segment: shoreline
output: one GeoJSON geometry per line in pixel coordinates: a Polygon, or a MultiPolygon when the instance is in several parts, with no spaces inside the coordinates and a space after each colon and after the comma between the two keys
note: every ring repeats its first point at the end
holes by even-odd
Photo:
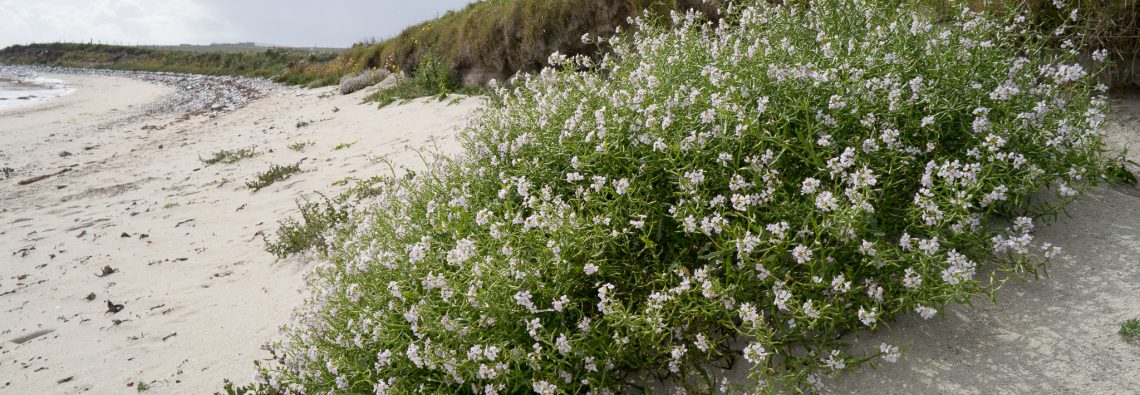
{"type": "Polygon", "coordinates": [[[34,74],[9,74],[7,68],[0,68],[0,111],[15,108],[19,108],[46,102],[74,93],[75,89],[59,79],[47,78],[34,74]]]}

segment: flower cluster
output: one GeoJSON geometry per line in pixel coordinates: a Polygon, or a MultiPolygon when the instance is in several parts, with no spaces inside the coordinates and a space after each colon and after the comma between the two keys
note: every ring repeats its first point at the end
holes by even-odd
{"type": "Polygon", "coordinates": [[[362,206],[331,240],[327,261],[309,276],[311,295],[273,349],[280,363],[261,372],[267,385],[287,392],[462,393],[622,393],[647,370],[688,383],[714,360],[742,357],[752,366],[753,385],[769,390],[819,383],[819,376],[870,359],[894,362],[900,349],[885,343],[862,358],[834,341],[847,332],[876,327],[903,313],[932,318],[944,304],[991,290],[1004,279],[1032,272],[1057,250],[1033,241],[1034,221],[1068,202],[1094,179],[1102,160],[1100,130],[1105,101],[1072,52],[1045,50],[1049,37],[1037,37],[1014,16],[1007,19],[969,12],[935,22],[923,13],[861,1],[821,0],[808,9],[756,4],[728,9],[718,24],[694,14],[676,15],[668,29],[640,22],[630,39],[599,39],[614,49],[602,60],[552,55],[553,67],[500,88],[465,132],[466,157],[441,160],[420,176],[390,180],[371,204],[362,206]],[[1032,204],[1025,197],[1043,190],[1057,190],[1048,204],[1032,204]],[[745,338],[744,352],[730,346],[745,338]]]}

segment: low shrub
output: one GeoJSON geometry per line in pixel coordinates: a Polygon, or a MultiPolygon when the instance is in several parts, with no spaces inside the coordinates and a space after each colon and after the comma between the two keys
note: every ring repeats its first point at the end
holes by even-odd
{"type": "Polygon", "coordinates": [[[1119,333],[1122,339],[1129,343],[1140,341],[1140,319],[1129,319],[1121,324],[1121,327],[1119,333]]]}
{"type": "Polygon", "coordinates": [[[256,175],[254,180],[249,181],[245,184],[247,188],[251,189],[255,192],[279,181],[284,180],[301,171],[298,162],[297,164],[281,165],[274,164],[266,171],[256,175]]]}
{"type": "Polygon", "coordinates": [[[208,158],[199,158],[200,161],[207,165],[211,165],[219,163],[228,164],[235,163],[243,159],[250,158],[258,155],[258,153],[253,147],[234,150],[222,150],[215,152],[208,158]]]}
{"type": "Polygon", "coordinates": [[[460,89],[458,80],[452,73],[439,59],[431,56],[424,56],[418,66],[410,77],[399,77],[392,86],[380,90],[368,98],[368,100],[375,101],[382,107],[400,100],[409,100],[417,98],[433,96],[441,98],[460,89]]]}
{"type": "Polygon", "coordinates": [[[586,57],[551,56],[555,67],[498,89],[464,134],[465,156],[438,159],[422,175],[376,183],[377,192],[326,234],[326,260],[308,276],[311,294],[271,349],[278,362],[260,371],[265,388],[296,393],[620,393],[636,391],[647,373],[702,393],[715,388],[715,365],[742,357],[751,367],[750,381],[724,384],[759,391],[812,390],[822,376],[872,360],[894,362],[899,347],[885,343],[870,350],[848,349],[840,339],[851,331],[873,330],[903,313],[933,318],[945,304],[991,294],[1006,281],[1034,274],[1058,249],[1033,240],[1032,229],[1101,178],[1105,164],[1100,131],[1106,102],[1092,72],[1077,63],[1078,44],[1056,52],[1023,16],[963,11],[942,19],[902,1],[863,2],[820,0],[805,9],[756,2],[726,10],[720,23],[704,22],[697,14],[674,15],[670,29],[639,23],[633,37],[606,39],[615,52],[596,64],[586,57]]]}
{"type": "Polygon", "coordinates": [[[299,219],[291,217],[281,221],[272,239],[268,236],[263,236],[267,251],[280,258],[312,250],[322,250],[328,247],[326,235],[348,220],[353,207],[359,205],[360,201],[374,197],[379,193],[378,185],[385,182],[385,179],[379,177],[359,182],[353,187],[331,199],[319,193],[319,199],[303,198],[296,203],[301,215],[299,219]]]}

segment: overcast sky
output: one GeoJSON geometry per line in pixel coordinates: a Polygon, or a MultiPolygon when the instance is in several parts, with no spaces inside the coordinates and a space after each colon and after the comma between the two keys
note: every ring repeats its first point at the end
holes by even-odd
{"type": "Polygon", "coordinates": [[[410,25],[437,17],[448,10],[461,8],[472,0],[157,0],[0,0],[0,48],[15,44],[62,41],[85,42],[89,40],[127,44],[208,44],[216,42],[252,42],[289,46],[347,47],[356,42],[371,37],[382,38],[394,35],[410,25]]]}

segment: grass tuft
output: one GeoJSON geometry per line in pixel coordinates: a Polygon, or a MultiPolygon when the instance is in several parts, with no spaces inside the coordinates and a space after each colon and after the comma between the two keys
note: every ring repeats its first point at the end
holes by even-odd
{"type": "Polygon", "coordinates": [[[257,174],[254,180],[249,181],[245,184],[247,188],[254,190],[256,192],[279,181],[287,179],[293,175],[302,172],[298,164],[282,165],[273,164],[267,171],[257,174]]]}
{"type": "Polygon", "coordinates": [[[207,165],[211,165],[219,163],[228,164],[235,163],[243,159],[250,158],[258,155],[259,154],[253,147],[234,150],[222,150],[215,152],[208,158],[202,159],[204,158],[199,157],[200,161],[207,165]]]}
{"type": "Polygon", "coordinates": [[[296,142],[289,145],[288,146],[289,149],[295,151],[299,151],[297,152],[303,151],[306,147],[314,145],[315,143],[311,141],[305,141],[303,142],[296,142]]]}
{"type": "Polygon", "coordinates": [[[1123,340],[1129,343],[1140,341],[1140,319],[1134,319],[1130,319],[1122,323],[1119,333],[1123,340]]]}

